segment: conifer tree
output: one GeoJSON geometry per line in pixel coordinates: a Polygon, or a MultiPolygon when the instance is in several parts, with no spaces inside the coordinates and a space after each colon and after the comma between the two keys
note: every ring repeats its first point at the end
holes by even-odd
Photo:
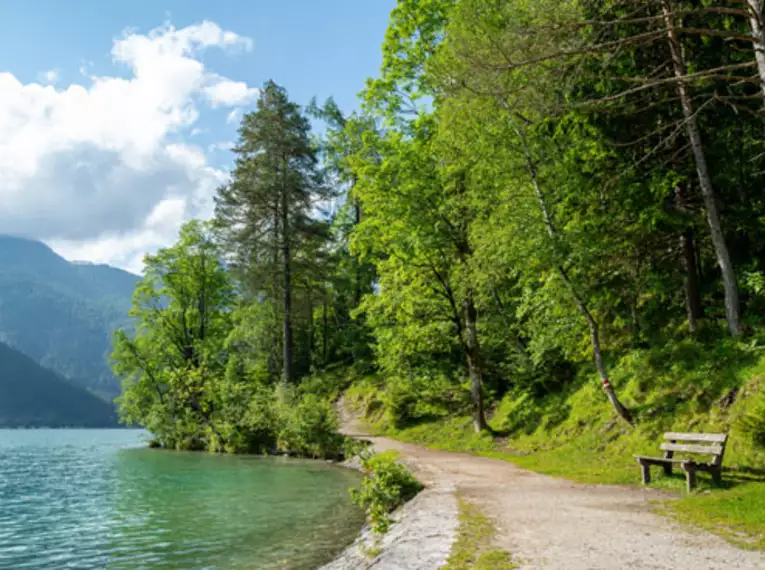
{"type": "MultiPolygon", "coordinates": [[[[295,262],[314,240],[322,238],[321,224],[310,218],[311,211],[325,195],[317,166],[316,150],[310,139],[310,125],[297,104],[290,101],[285,89],[270,81],[265,84],[255,110],[244,117],[239,134],[239,142],[234,151],[237,157],[231,181],[219,189],[216,201],[216,222],[231,264],[255,299],[271,305],[274,314],[281,323],[281,377],[287,383],[294,381],[293,301],[296,279],[295,262]]],[[[273,334],[273,348],[278,346],[278,334],[273,334]]]]}

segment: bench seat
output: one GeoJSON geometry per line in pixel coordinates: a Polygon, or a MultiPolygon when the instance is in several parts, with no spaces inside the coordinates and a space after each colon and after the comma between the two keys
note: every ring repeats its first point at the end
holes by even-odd
{"type": "Polygon", "coordinates": [[[664,464],[666,463],[679,464],[692,460],[686,459],[673,458],[655,457],[643,456],[637,455],[633,455],[636,459],[650,462],[654,462],[657,464],[664,464]]]}
{"type": "Polygon", "coordinates": [[[638,455],[634,455],[641,468],[642,480],[643,484],[648,484],[650,480],[650,465],[662,466],[665,474],[671,475],[673,466],[677,464],[685,471],[688,491],[692,490],[696,483],[695,475],[696,471],[702,471],[709,472],[717,485],[721,482],[722,460],[727,439],[727,434],[666,433],[663,437],[671,443],[662,443],[660,448],[665,451],[664,457],[654,457],[638,455]],[[711,456],[711,461],[701,461],[690,458],[674,458],[674,452],[688,453],[711,456]],[[707,445],[689,444],[677,444],[677,440],[687,442],[701,442],[707,445]]]}

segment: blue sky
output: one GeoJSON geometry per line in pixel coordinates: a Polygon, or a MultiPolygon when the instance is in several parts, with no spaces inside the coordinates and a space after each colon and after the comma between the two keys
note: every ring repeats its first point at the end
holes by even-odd
{"type": "Polygon", "coordinates": [[[0,214],[0,231],[44,240],[66,257],[109,263],[137,271],[144,252],[171,242],[180,223],[189,218],[210,215],[213,189],[224,181],[231,156],[226,147],[235,139],[238,117],[253,106],[257,88],[270,78],[285,86],[293,99],[304,105],[315,95],[321,100],[333,95],[343,109],[353,109],[365,79],[378,73],[380,49],[393,0],[299,0],[267,1],[137,0],[126,2],[79,0],[73,2],[0,0],[0,196],[5,204],[0,214]]]}

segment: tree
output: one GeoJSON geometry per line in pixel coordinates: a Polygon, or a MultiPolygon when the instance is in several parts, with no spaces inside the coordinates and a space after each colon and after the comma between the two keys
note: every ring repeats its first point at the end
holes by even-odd
{"type": "MultiPolygon", "coordinates": [[[[293,306],[295,285],[301,278],[295,275],[296,259],[310,265],[310,260],[303,255],[313,241],[326,239],[325,225],[312,219],[311,210],[327,195],[318,173],[316,150],[309,137],[310,126],[297,105],[289,100],[286,91],[272,81],[264,85],[255,111],[246,115],[242,121],[239,144],[234,150],[237,159],[231,182],[219,189],[216,201],[216,224],[232,265],[256,300],[270,304],[281,321],[281,375],[284,382],[289,383],[295,381],[294,364],[293,306]]],[[[274,335],[274,347],[278,341],[274,335]]]]}
{"type": "Polygon", "coordinates": [[[134,336],[120,330],[115,334],[112,358],[114,371],[122,381],[124,391],[119,399],[119,413],[124,422],[146,426],[164,447],[202,449],[211,431],[215,431],[214,418],[220,399],[219,380],[226,368],[224,345],[231,327],[231,312],[234,301],[234,291],[222,263],[208,226],[199,222],[190,222],[182,228],[177,244],[145,257],[146,275],[136,288],[130,313],[137,325],[134,336]]]}
{"type": "Polygon", "coordinates": [[[436,115],[424,115],[409,124],[411,138],[395,133],[376,139],[376,154],[382,160],[369,162],[360,168],[357,191],[365,216],[356,230],[355,245],[366,257],[376,259],[380,291],[365,304],[383,352],[381,359],[392,373],[411,374],[416,361],[432,351],[461,354],[469,378],[474,429],[480,431],[486,428],[483,387],[484,368],[480,347],[477,306],[472,263],[473,252],[470,231],[474,213],[470,205],[468,165],[461,164],[455,156],[450,156],[448,145],[435,139],[439,123],[436,115]],[[405,338],[414,343],[409,347],[400,344],[405,338]]]}
{"type": "Polygon", "coordinates": [[[707,104],[719,100],[731,104],[750,96],[739,92],[752,82],[752,78],[738,73],[756,65],[756,60],[739,61],[735,55],[708,66],[696,55],[692,74],[687,72],[688,63],[680,37],[689,45],[699,37],[751,42],[752,38],[734,30],[678,25],[676,19],[697,19],[709,14],[747,13],[715,6],[701,7],[686,2],[659,0],[638,3],[602,1],[568,4],[561,10],[550,10],[547,0],[497,4],[473,0],[459,4],[463,29],[472,31],[473,42],[453,41],[462,60],[491,82],[482,86],[481,94],[515,99],[525,92],[548,88],[564,75],[570,83],[586,78],[587,89],[575,93],[567,92],[567,82],[558,82],[556,96],[539,98],[553,114],[577,107],[610,114],[617,110],[635,112],[629,100],[647,93],[658,94],[650,105],[676,106],[683,116],[657,130],[661,136],[660,143],[649,150],[645,158],[654,154],[681,129],[687,133],[698,182],[702,192],[708,225],[718,265],[722,274],[728,325],[733,337],[741,333],[737,281],[718,208],[697,116],[707,104]],[[630,61],[641,58],[651,48],[662,54],[653,67],[635,73],[630,61]],[[690,93],[690,85],[706,86],[702,104],[695,110],[690,93]],[[724,97],[707,86],[722,83],[732,95],[724,97]],[[678,92],[676,98],[660,100],[669,85],[678,92]],[[603,94],[602,84],[610,84],[613,91],[603,94]],[[522,87],[517,79],[520,71],[526,79],[522,87]]]}
{"type": "MultiPolygon", "coordinates": [[[[364,144],[364,137],[377,132],[377,125],[370,116],[354,113],[345,116],[331,97],[321,107],[313,100],[309,106],[309,114],[325,122],[327,129],[320,143],[321,154],[327,175],[339,190],[341,202],[333,214],[332,258],[333,270],[324,273],[328,279],[324,285],[324,305],[321,319],[324,324],[322,335],[323,343],[328,343],[330,334],[327,325],[327,311],[331,310],[336,320],[336,346],[332,348],[337,355],[348,353],[355,363],[364,366],[370,362],[369,343],[369,330],[364,321],[364,313],[358,311],[363,296],[372,292],[375,273],[373,264],[363,262],[350,251],[351,236],[362,220],[361,202],[356,193],[357,176],[351,164],[355,161],[379,161],[379,157],[365,154],[373,151],[374,146],[364,144]]],[[[327,351],[323,350],[326,362],[327,351]]]]}
{"type": "Polygon", "coordinates": [[[740,310],[737,282],[727,244],[724,236],[716,202],[716,197],[691,97],[685,80],[687,76],[686,65],[675,27],[672,6],[668,0],[662,0],[662,13],[664,18],[674,74],[677,79],[676,87],[685,121],[685,129],[691,146],[704,203],[712,240],[720,269],[722,273],[728,326],[732,335],[737,336],[741,335],[740,310]]]}

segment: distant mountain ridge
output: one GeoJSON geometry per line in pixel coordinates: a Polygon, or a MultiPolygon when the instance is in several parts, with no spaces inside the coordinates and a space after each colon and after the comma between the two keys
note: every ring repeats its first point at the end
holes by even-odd
{"type": "Polygon", "coordinates": [[[75,385],[53,372],[41,367],[28,357],[0,342],[0,427],[113,427],[117,425],[116,411],[113,405],[99,398],[85,389],[75,385]]]}
{"type": "Polygon", "coordinates": [[[129,325],[128,313],[132,292],[140,276],[106,265],[69,262],[41,242],[24,238],[0,235],[0,341],[28,356],[38,364],[109,400],[119,394],[119,385],[109,369],[107,357],[111,350],[111,337],[114,330],[129,325]]]}

